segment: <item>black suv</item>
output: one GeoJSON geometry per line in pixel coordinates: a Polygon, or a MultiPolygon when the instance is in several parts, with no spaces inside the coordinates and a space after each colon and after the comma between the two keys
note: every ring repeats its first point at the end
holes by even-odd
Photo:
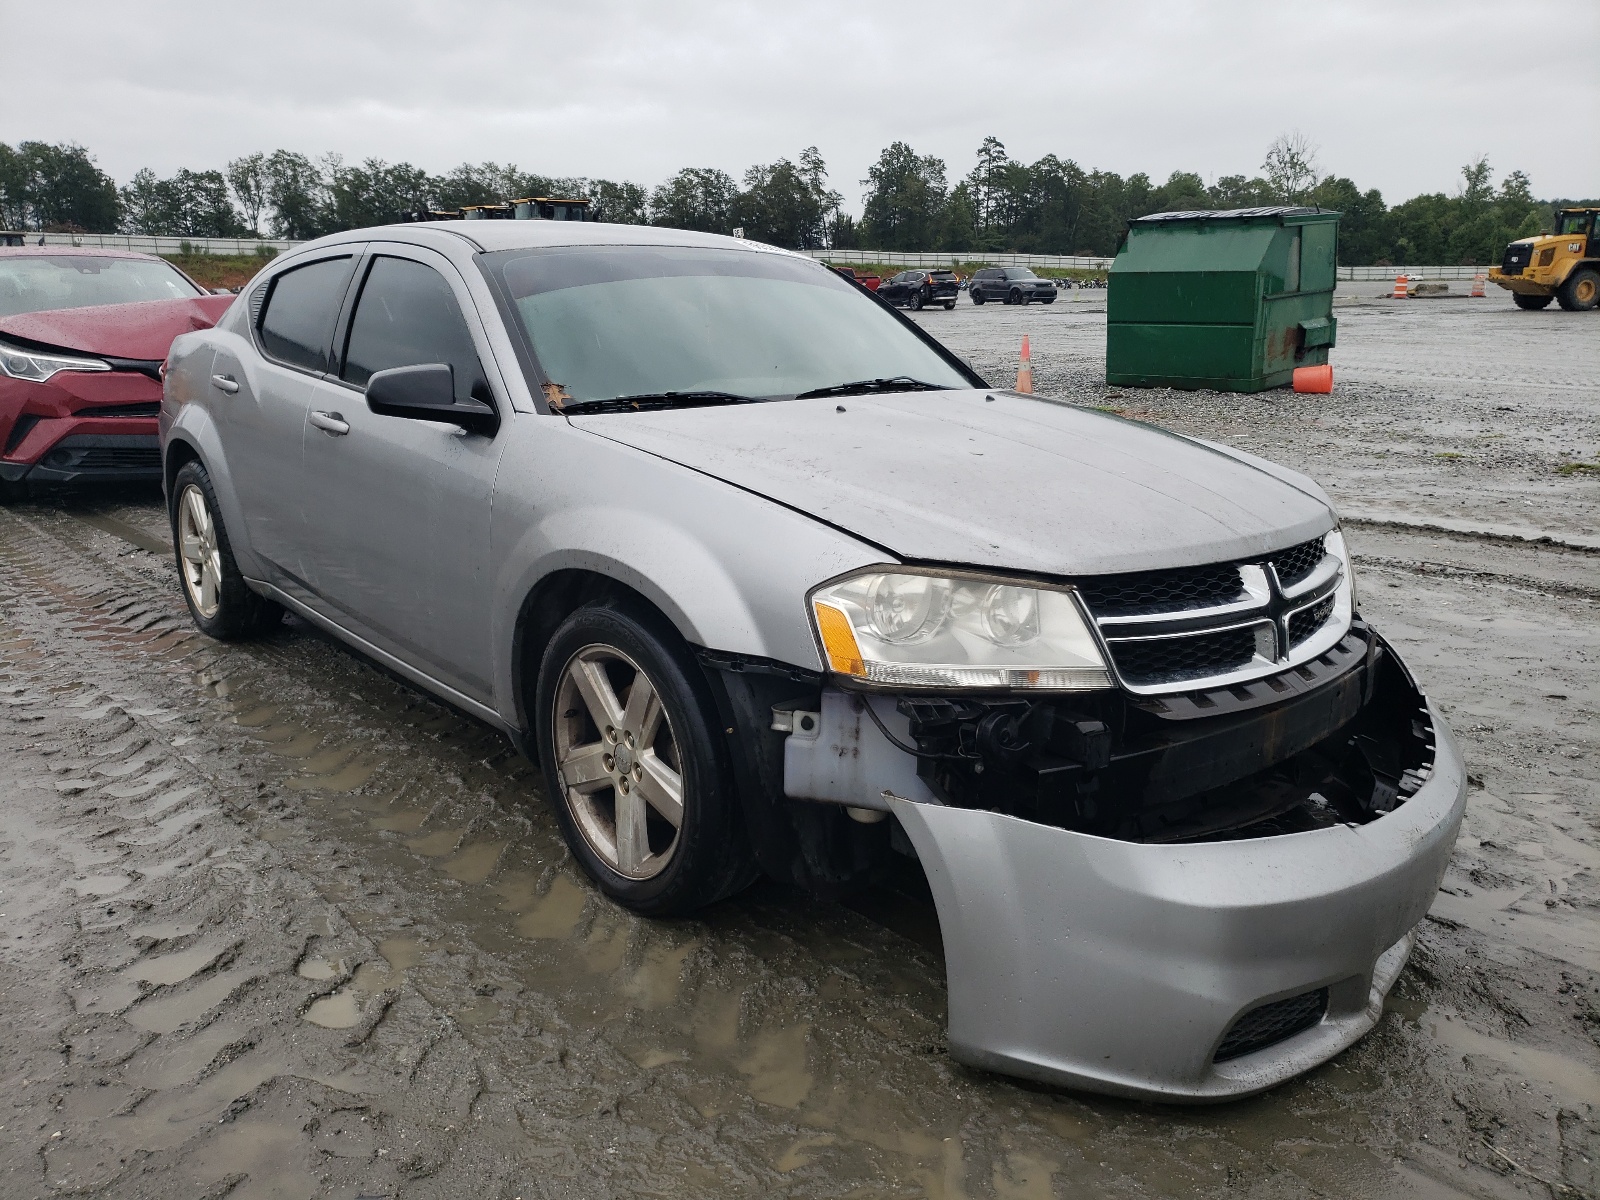
{"type": "Polygon", "coordinates": [[[954,309],[959,290],[959,277],[951,270],[907,270],[880,284],[876,295],[893,305],[904,305],[916,311],[939,303],[947,309],[954,309]]]}
{"type": "Polygon", "coordinates": [[[1052,304],[1056,297],[1056,288],[1053,281],[1036,276],[1031,269],[1025,267],[982,268],[972,276],[969,289],[972,300],[977,305],[993,299],[1009,304],[1026,304],[1033,300],[1052,304]]]}

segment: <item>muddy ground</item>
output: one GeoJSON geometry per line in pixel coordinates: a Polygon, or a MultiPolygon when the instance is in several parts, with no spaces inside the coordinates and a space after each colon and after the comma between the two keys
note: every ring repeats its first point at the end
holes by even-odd
{"type": "Polygon", "coordinates": [[[177,594],[159,498],[146,493],[46,498],[0,511],[0,1100],[0,1198],[70,1195],[133,1197],[511,1197],[1600,1196],[1600,794],[1595,769],[1600,691],[1600,556],[1591,551],[1600,483],[1559,463],[1596,460],[1600,319],[1480,310],[1340,308],[1339,390],[1329,399],[1107,394],[1094,362],[1099,307],[925,313],[921,318],[997,378],[1023,328],[1032,333],[1041,390],[1235,442],[1314,471],[1352,513],[1361,607],[1400,645],[1459,733],[1474,781],[1465,827],[1442,891],[1378,1030],[1330,1064],[1261,1098],[1205,1110],[1125,1103],[1016,1083],[952,1064],[943,1050],[943,976],[930,908],[889,889],[843,908],[761,886],[693,921],[642,922],[595,894],[562,848],[532,769],[496,734],[418,693],[297,622],[260,644],[220,646],[193,632],[177,594]],[[1550,535],[1545,543],[1434,532],[1425,524],[1550,535]]]}

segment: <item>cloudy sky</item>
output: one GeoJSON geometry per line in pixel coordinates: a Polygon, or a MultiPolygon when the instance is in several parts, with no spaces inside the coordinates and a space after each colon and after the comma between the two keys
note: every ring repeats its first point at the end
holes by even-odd
{"type": "Polygon", "coordinates": [[[1391,203],[1423,191],[1454,191],[1462,164],[1486,154],[1497,174],[1523,169],[1541,197],[1600,194],[1600,75],[1591,67],[1600,44],[1600,2],[1588,0],[1329,0],[1316,4],[1235,0],[815,0],[807,4],[718,0],[253,0],[79,0],[70,6],[5,4],[6,67],[0,82],[0,140],[78,141],[120,182],[141,167],[206,169],[260,148],[404,160],[437,172],[465,160],[511,161],[532,172],[657,182],[684,165],[743,169],[817,144],[848,207],[858,207],[865,173],[881,148],[896,139],[946,160],[952,180],[970,169],[975,148],[990,133],[1026,162],[1051,152],[1095,170],[1255,175],[1274,136],[1297,128],[1320,147],[1320,168],[1380,189],[1391,203]]]}

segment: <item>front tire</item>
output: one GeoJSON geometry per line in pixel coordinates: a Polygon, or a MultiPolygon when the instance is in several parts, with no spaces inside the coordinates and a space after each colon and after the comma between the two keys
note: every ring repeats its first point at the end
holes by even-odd
{"type": "Polygon", "coordinates": [[[1531,295],[1520,293],[1512,293],[1514,303],[1520,309],[1531,311],[1541,310],[1548,307],[1554,297],[1547,295],[1531,295]]]}
{"type": "Polygon", "coordinates": [[[1021,305],[1025,306],[1027,302],[1027,298],[1019,289],[1015,289],[1008,295],[1008,303],[1015,305],[1021,305]]]}
{"type": "Polygon", "coordinates": [[[185,600],[196,626],[208,636],[225,641],[262,636],[280,624],[284,612],[279,605],[251,591],[237,566],[208,472],[199,461],[189,461],[178,470],[171,489],[170,516],[174,549],[185,600]]]}
{"type": "Polygon", "coordinates": [[[973,304],[978,305],[985,304],[986,298],[980,291],[974,290],[969,293],[973,304]]]}
{"type": "Polygon", "coordinates": [[[1600,274],[1591,268],[1584,267],[1573,271],[1557,292],[1557,300],[1565,311],[1586,311],[1594,309],[1600,301],[1600,274]]]}
{"type": "Polygon", "coordinates": [[[534,709],[539,756],[562,833],[575,858],[608,896],[641,915],[661,917],[686,914],[742,890],[759,874],[745,835],[710,688],[675,630],[641,606],[598,604],[577,609],[557,630],[541,660],[534,709]]]}
{"type": "Polygon", "coordinates": [[[0,506],[5,506],[26,500],[30,494],[29,485],[24,481],[0,480],[0,506]]]}

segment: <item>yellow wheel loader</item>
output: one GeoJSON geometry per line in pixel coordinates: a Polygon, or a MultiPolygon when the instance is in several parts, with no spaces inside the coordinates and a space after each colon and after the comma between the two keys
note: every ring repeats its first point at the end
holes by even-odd
{"type": "Polygon", "coordinates": [[[1511,292],[1513,300],[1520,309],[1545,309],[1553,298],[1567,311],[1594,310],[1600,301],[1600,208],[1570,208],[1557,211],[1556,233],[1513,241],[1507,248],[1501,266],[1490,268],[1488,279],[1511,292]]]}

